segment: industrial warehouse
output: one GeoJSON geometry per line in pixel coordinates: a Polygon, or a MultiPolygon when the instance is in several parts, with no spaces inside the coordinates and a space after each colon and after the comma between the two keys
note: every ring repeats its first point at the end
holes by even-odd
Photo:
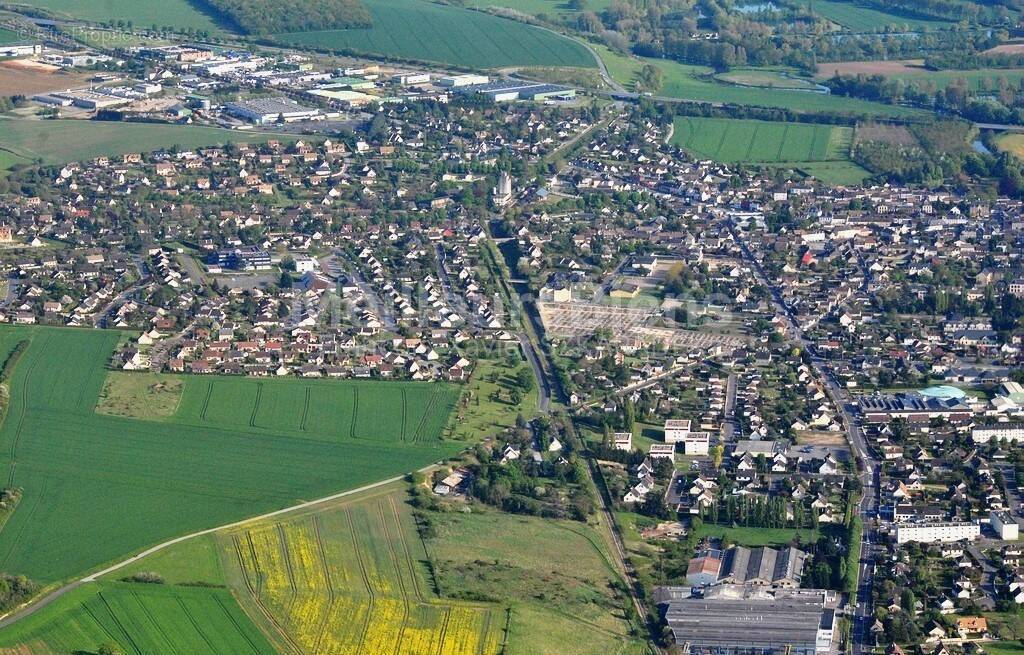
{"type": "Polygon", "coordinates": [[[514,80],[504,80],[456,88],[459,93],[484,95],[495,102],[506,102],[524,99],[536,101],[560,100],[561,101],[574,99],[576,95],[575,89],[558,85],[514,80]]]}
{"type": "Polygon", "coordinates": [[[801,589],[770,589],[736,585],[718,585],[701,590],[695,590],[688,587],[664,587],[658,589],[658,601],[664,608],[666,621],[676,641],[691,653],[726,653],[753,652],[795,655],[815,655],[831,651],[835,630],[835,593],[823,590],[801,589]]]}

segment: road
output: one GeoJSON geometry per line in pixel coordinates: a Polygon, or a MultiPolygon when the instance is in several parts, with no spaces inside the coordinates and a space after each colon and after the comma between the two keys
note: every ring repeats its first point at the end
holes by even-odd
{"type": "Polygon", "coordinates": [[[735,374],[730,374],[727,380],[725,405],[723,411],[721,434],[722,444],[726,443],[730,441],[738,430],[738,425],[735,416],[735,409],[737,389],[737,378],[735,374]]]}
{"type": "MultiPolygon", "coordinates": [[[[93,582],[102,577],[115,572],[134,563],[143,558],[177,544],[202,536],[299,511],[402,481],[405,475],[394,477],[365,486],[304,502],[271,512],[215,527],[195,532],[160,543],[126,559],[60,587],[30,605],[20,607],[0,617],[0,630],[37,612],[71,591],[85,584],[93,582]]],[[[436,463],[416,471],[422,473],[435,469],[436,463]]]]}
{"type": "Polygon", "coordinates": [[[872,649],[870,628],[873,623],[872,589],[875,560],[874,544],[878,543],[875,527],[879,504],[881,463],[870,453],[853,404],[846,391],[826,368],[825,360],[815,355],[814,344],[805,335],[795,315],[785,303],[778,286],[770,282],[760,262],[756,258],[734,223],[730,221],[726,226],[754,272],[755,277],[770,293],[777,314],[787,321],[787,337],[808,355],[813,370],[846,427],[847,438],[857,463],[863,492],[857,508],[864,526],[862,537],[857,593],[851,601],[854,605],[853,638],[853,655],[859,655],[872,649]]]}

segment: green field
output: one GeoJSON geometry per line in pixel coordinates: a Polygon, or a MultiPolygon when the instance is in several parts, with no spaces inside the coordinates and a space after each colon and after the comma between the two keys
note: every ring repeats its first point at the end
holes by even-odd
{"type": "Polygon", "coordinates": [[[675,122],[674,143],[698,157],[730,162],[777,163],[834,161],[847,159],[852,138],[852,128],[824,125],[772,122],[752,120],[687,117],[678,117],[675,122]]]}
{"type": "Polygon", "coordinates": [[[910,117],[927,115],[924,111],[893,105],[812,92],[782,89],[744,87],[713,80],[713,69],[701,66],[690,65],[668,60],[643,59],[619,54],[601,46],[594,45],[613,77],[626,88],[631,88],[643,64],[650,63],[663,71],[665,85],[654,95],[698,102],[732,104],[784,109],[803,113],[820,112],[891,117],[910,117]]]}
{"type": "Polygon", "coordinates": [[[935,19],[903,16],[898,14],[883,12],[873,8],[861,6],[854,2],[841,2],[833,0],[809,0],[808,4],[815,13],[853,32],[882,32],[886,26],[905,26],[911,30],[932,30],[950,27],[952,23],[935,19]]]}
{"type": "Polygon", "coordinates": [[[851,161],[832,161],[830,162],[819,162],[801,163],[794,165],[797,169],[826,183],[834,185],[855,185],[860,184],[867,178],[871,176],[871,172],[851,161]]]}
{"type": "Polygon", "coordinates": [[[227,143],[257,143],[273,138],[289,140],[295,137],[268,134],[239,132],[207,127],[71,120],[37,120],[4,118],[0,117],[0,170],[17,163],[26,163],[37,159],[49,165],[85,160],[102,155],[116,156],[131,152],[144,152],[177,146],[188,149],[227,143]]]}
{"type": "Polygon", "coordinates": [[[94,653],[102,644],[115,644],[128,653],[160,653],[273,655],[276,651],[243,611],[227,589],[114,582],[88,583],[73,590],[51,605],[0,632],[0,651],[6,655],[29,653],[33,655],[63,655],[71,653],[94,653]]]}
{"type": "Polygon", "coordinates": [[[158,2],[150,0],[17,0],[13,3],[47,10],[57,16],[98,23],[120,20],[133,23],[134,28],[147,29],[153,26],[186,29],[204,30],[212,32],[217,31],[218,27],[210,17],[196,9],[193,3],[188,0],[162,0],[158,2]]]}
{"type": "Polygon", "coordinates": [[[572,653],[580,655],[604,655],[648,652],[644,643],[629,637],[629,624],[623,612],[628,600],[614,591],[613,586],[622,580],[613,566],[608,547],[598,531],[591,526],[573,522],[514,515],[478,508],[471,513],[430,514],[435,536],[426,540],[427,548],[443,593],[485,598],[512,607],[508,654],[513,655],[556,655],[565,651],[564,635],[586,631],[588,638],[573,644],[572,653]]]}
{"type": "Polygon", "coordinates": [[[282,34],[277,36],[279,41],[290,44],[329,50],[345,50],[393,58],[430,61],[481,69],[515,66],[597,67],[594,58],[584,46],[570,39],[529,25],[483,13],[421,0],[363,0],[373,15],[373,28],[282,34]]]}
{"type": "Polygon", "coordinates": [[[16,32],[11,30],[0,27],[0,45],[3,45],[11,43],[15,43],[22,40],[22,36],[16,32]]]}
{"type": "Polygon", "coordinates": [[[923,69],[919,72],[903,73],[897,73],[886,76],[901,80],[908,85],[915,83],[919,86],[934,84],[936,88],[943,89],[952,83],[962,80],[966,81],[968,87],[976,91],[986,90],[993,91],[998,89],[999,80],[1004,78],[1011,87],[1017,88],[1024,79],[1024,69],[986,69],[963,71],[929,71],[923,69]]]}
{"type": "Polygon", "coordinates": [[[816,530],[806,529],[802,530],[790,529],[755,528],[732,527],[705,524],[701,527],[700,538],[713,537],[726,540],[732,543],[749,547],[770,546],[780,546],[788,544],[798,536],[803,544],[810,544],[815,542],[818,537],[816,530]]]}
{"type": "Polygon", "coordinates": [[[436,385],[397,384],[387,387],[340,382],[336,391],[325,381],[188,378],[179,413],[171,419],[147,421],[98,414],[94,410],[119,333],[68,329],[7,327],[0,329],[0,355],[10,351],[23,338],[32,341],[13,374],[10,407],[0,434],[0,471],[6,463],[8,485],[24,487],[23,500],[0,534],[0,569],[46,582],[61,580],[128,555],[141,548],[194,530],[207,528],[414,470],[458,451],[461,445],[435,440],[446,419],[451,393],[436,385]],[[345,396],[358,400],[358,407],[343,404],[345,396]],[[336,403],[340,407],[317,407],[317,403],[336,403]],[[275,407],[281,416],[269,415],[275,407]]]}
{"type": "Polygon", "coordinates": [[[813,81],[787,74],[788,71],[763,68],[734,68],[727,72],[715,75],[716,80],[740,86],[788,90],[813,90],[817,87],[813,81]]]}

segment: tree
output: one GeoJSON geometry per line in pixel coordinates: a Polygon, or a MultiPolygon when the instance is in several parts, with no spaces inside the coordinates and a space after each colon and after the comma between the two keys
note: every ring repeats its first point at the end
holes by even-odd
{"type": "Polygon", "coordinates": [[[282,271],[280,278],[279,283],[280,288],[285,289],[289,289],[293,287],[294,283],[293,279],[286,271],[282,271]]]}

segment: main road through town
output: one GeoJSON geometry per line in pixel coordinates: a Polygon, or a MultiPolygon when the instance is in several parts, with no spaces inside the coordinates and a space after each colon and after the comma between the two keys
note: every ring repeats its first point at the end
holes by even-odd
{"type": "Polygon", "coordinates": [[[769,280],[763,267],[734,223],[730,220],[728,228],[759,283],[769,290],[777,315],[786,321],[786,335],[789,341],[800,347],[807,355],[815,374],[842,418],[850,446],[856,460],[863,491],[857,508],[864,525],[858,574],[858,584],[855,597],[849,599],[852,609],[853,654],[857,655],[870,650],[870,628],[873,623],[872,588],[877,538],[875,526],[879,505],[880,462],[872,455],[867,446],[854,405],[848,394],[826,367],[824,360],[816,355],[814,345],[806,336],[796,316],[783,299],[780,288],[769,280]]]}

